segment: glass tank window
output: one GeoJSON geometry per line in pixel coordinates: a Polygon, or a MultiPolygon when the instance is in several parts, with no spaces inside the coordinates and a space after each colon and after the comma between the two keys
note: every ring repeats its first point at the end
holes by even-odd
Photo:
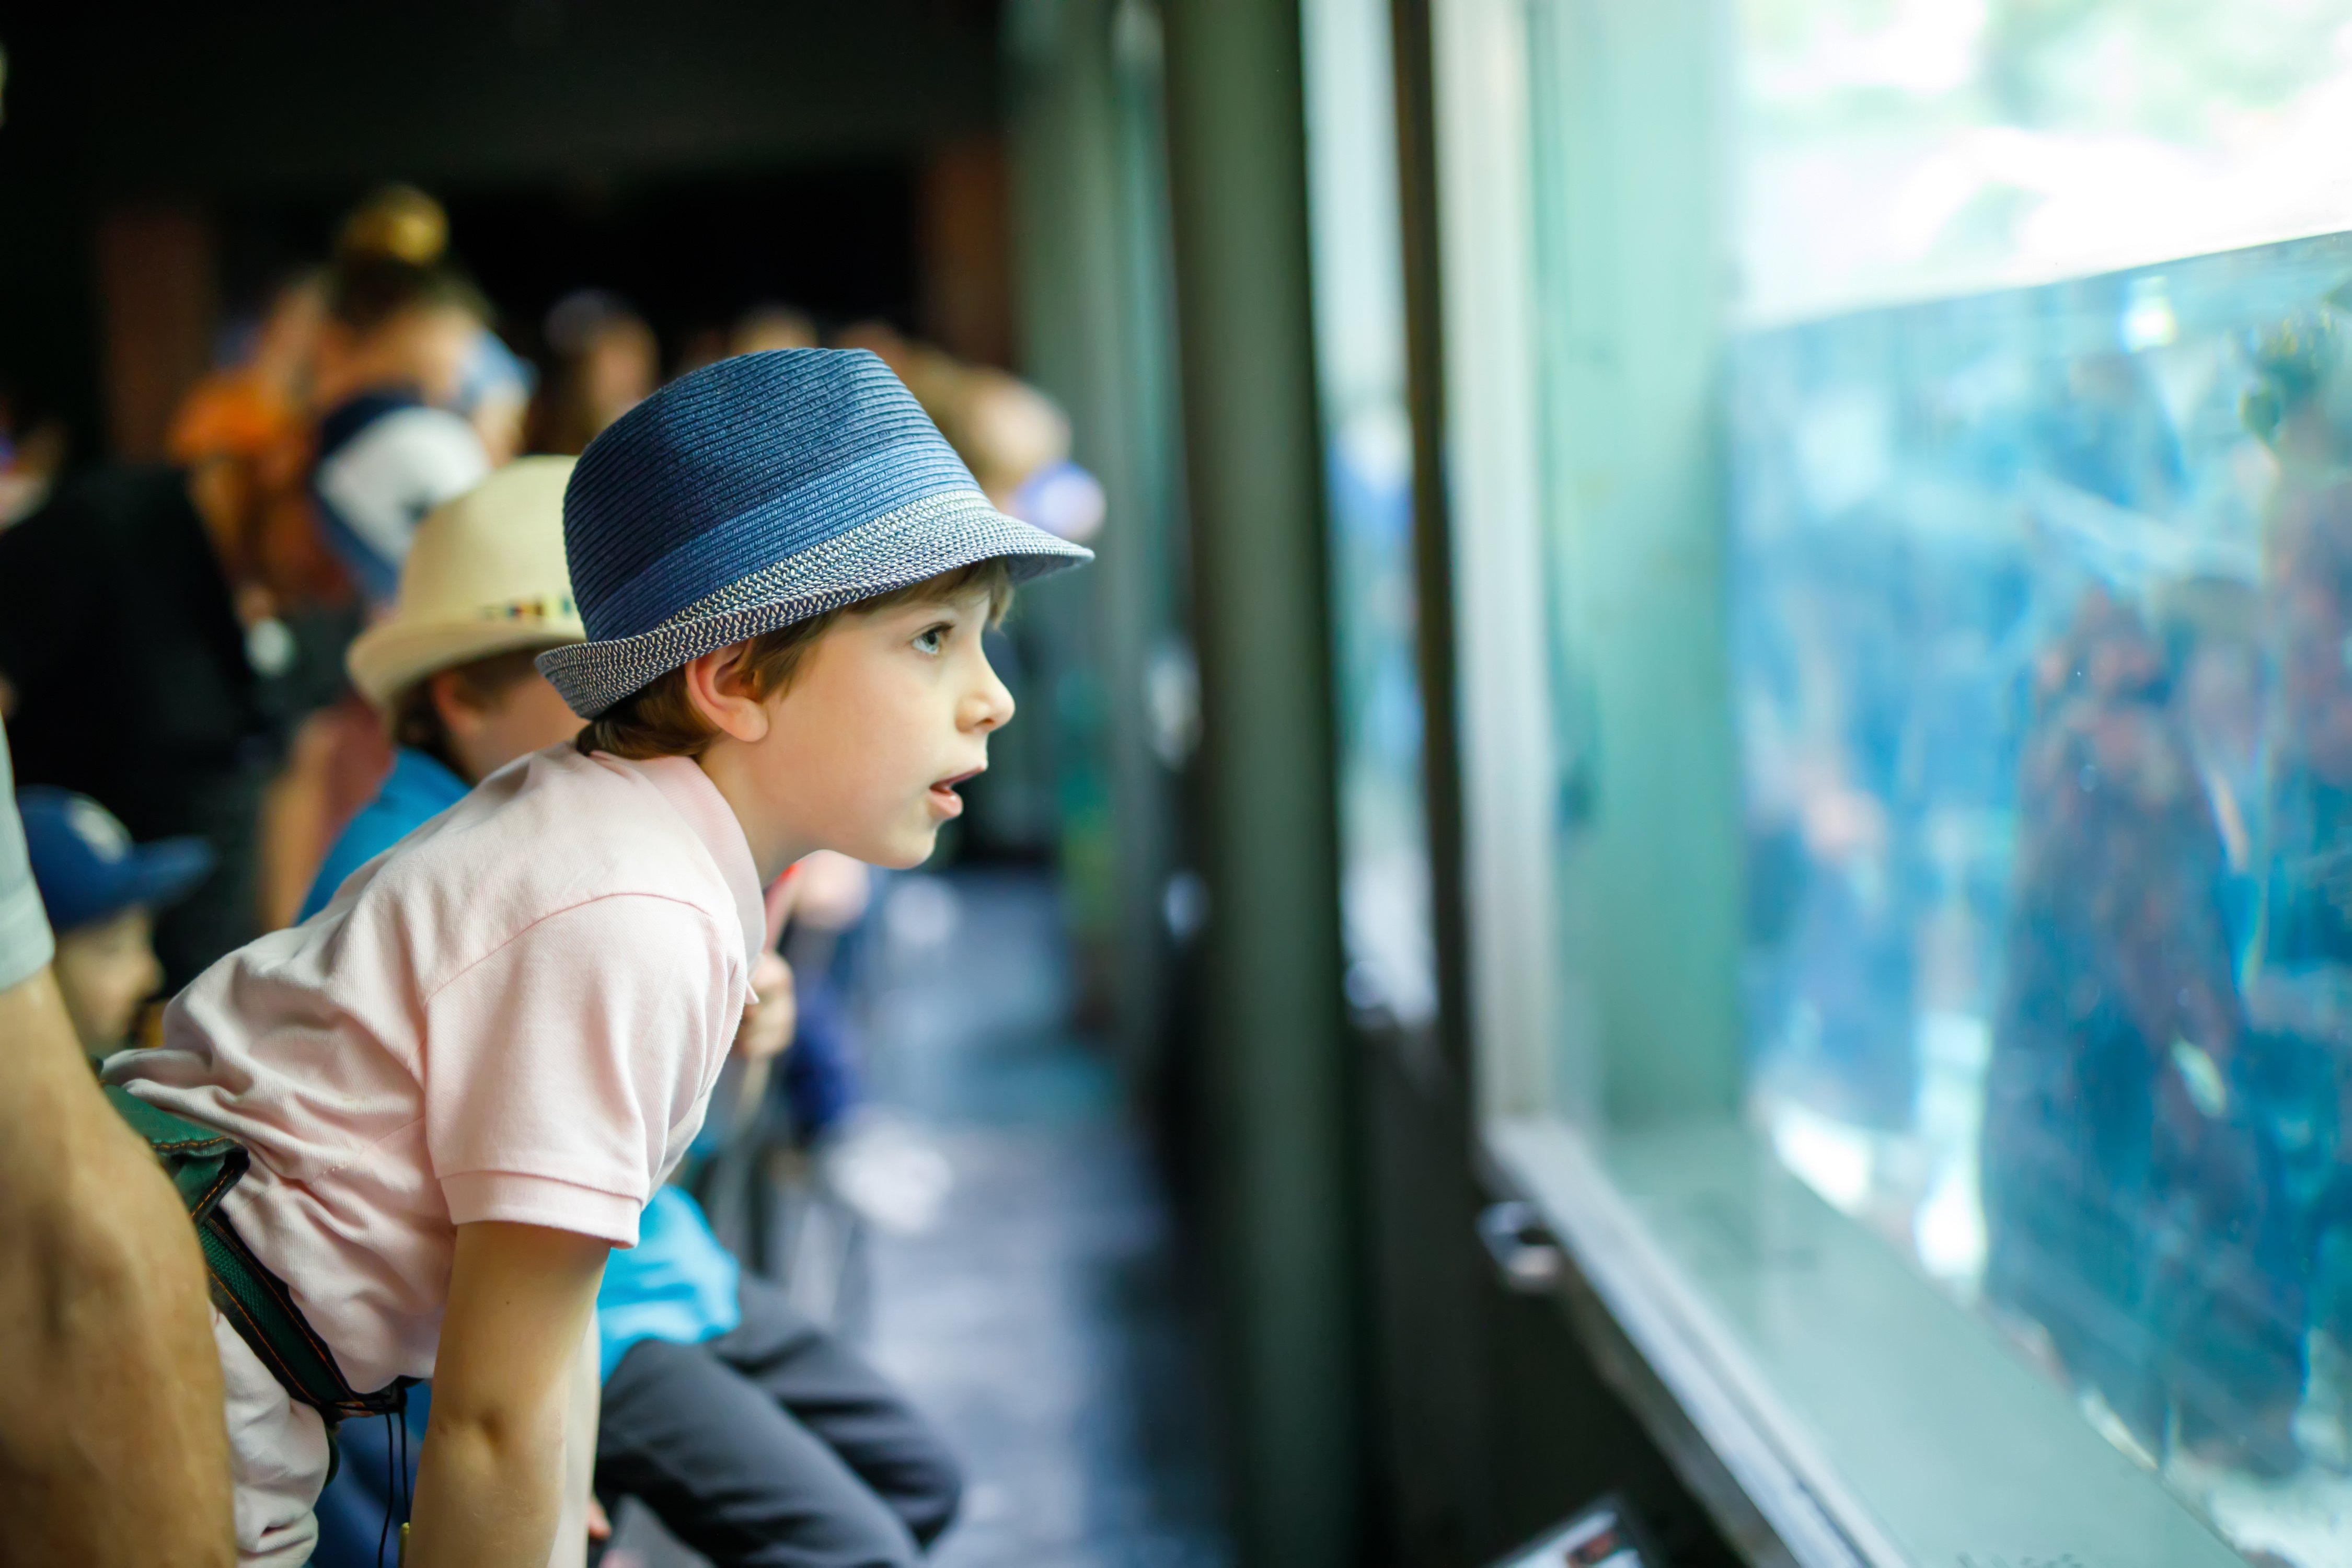
{"type": "Polygon", "coordinates": [[[2235,4],[1743,0],[1738,260],[1746,331],[1729,347],[1733,664],[1748,847],[1743,970],[1753,1112],[1781,1160],[1836,1208],[1879,1233],[2069,1392],[2081,1414],[2256,1561],[2313,1568],[2352,1562],[2352,5],[2294,0],[2235,4]]]}
{"type": "Polygon", "coordinates": [[[1746,975],[1753,1102],[1780,1157],[1828,1201],[1884,1235],[2074,1391],[2084,1416],[2183,1492],[2240,1545],[2306,1568],[2352,1560],[2352,237],[2327,237],[2016,291],[1842,317],[1746,337],[1734,353],[1735,665],[1749,851],[1746,975]]]}

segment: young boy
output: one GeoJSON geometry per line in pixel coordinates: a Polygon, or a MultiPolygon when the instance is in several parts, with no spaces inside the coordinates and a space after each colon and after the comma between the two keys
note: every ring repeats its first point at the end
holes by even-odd
{"type": "Polygon", "coordinates": [[[93,799],[55,788],[27,787],[18,796],[32,872],[56,939],[54,971],[68,1013],[85,1054],[96,1061],[127,1046],[143,1004],[163,985],[163,973],[152,944],[152,917],[198,884],[214,866],[213,851],[202,839],[184,837],[136,845],[121,823],[93,799]]]}
{"type": "MultiPolygon", "coordinates": [[[[604,1405],[594,1459],[602,1489],[642,1498],[675,1533],[721,1568],[752,1564],[907,1563],[951,1518],[960,1485],[946,1448],[889,1384],[791,1307],[781,1289],[743,1274],[685,1191],[664,1185],[640,1216],[638,1246],[613,1255],[597,1297],[604,1405]]],[[[565,571],[562,502],[572,459],[532,457],[512,464],[428,517],[417,531],[392,616],[360,637],[347,660],[354,686],[390,720],[398,753],[391,776],[328,855],[304,915],[322,910],[349,876],[510,762],[574,738],[583,724],[530,661],[535,652],[584,639],[565,571]]],[[[384,1524],[390,1432],[362,1421],[338,1436],[343,1463],[320,1500],[314,1568],[371,1564],[384,1524]]],[[[793,988],[782,959],[761,950],[751,976],[762,1005],[746,1016],[735,1049],[746,1058],[781,1050],[793,1037],[793,988]]],[[[419,1398],[407,1414],[412,1431],[424,1429],[419,1398]]]]}
{"type": "Polygon", "coordinates": [[[1013,706],[981,647],[1013,581],[1087,559],[1090,552],[997,513],[907,392],[870,353],[807,350],[741,356],[683,377],[617,421],[581,458],[564,498],[569,575],[590,640],[541,655],[539,666],[588,725],[577,742],[515,763],[348,880],[320,916],[224,959],[171,1005],[163,1047],[115,1059],[109,1081],[246,1144],[253,1167],[217,1211],[331,1358],[335,1387],[298,1403],[238,1326],[215,1317],[236,1447],[240,1552],[251,1563],[300,1563],[328,1458],[321,1410],[357,1409],[395,1379],[433,1376],[436,1389],[408,1561],[415,1568],[542,1561],[556,1528],[567,1363],[587,1324],[609,1247],[635,1245],[640,1210],[686,1149],[747,1005],[752,957],[766,944],[761,887],[821,847],[894,868],[920,863],[1013,706]]]}

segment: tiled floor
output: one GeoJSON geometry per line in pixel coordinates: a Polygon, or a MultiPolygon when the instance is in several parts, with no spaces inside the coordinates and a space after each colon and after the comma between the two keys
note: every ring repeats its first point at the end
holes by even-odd
{"type": "MultiPolygon", "coordinates": [[[[1179,1312],[1166,1218],[1145,1159],[1118,1116],[1117,1085],[1102,1057],[1061,1029],[1067,975],[1051,884],[1040,878],[1004,874],[944,879],[900,877],[888,887],[870,953],[865,1000],[877,1101],[923,1131],[948,1158],[957,1180],[938,1224],[923,1236],[871,1237],[866,1349],[947,1431],[969,1468],[964,1516],[932,1555],[941,1568],[1215,1568],[1231,1559],[1219,1530],[1194,1353],[1179,1312]]],[[[624,1521],[625,1542],[652,1568],[691,1561],[655,1539],[640,1516],[624,1521]]]]}

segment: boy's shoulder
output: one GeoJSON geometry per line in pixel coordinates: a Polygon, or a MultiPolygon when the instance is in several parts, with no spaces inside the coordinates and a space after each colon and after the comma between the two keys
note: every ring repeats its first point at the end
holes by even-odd
{"type": "MultiPolygon", "coordinates": [[[[742,925],[743,879],[755,904],[758,891],[745,846],[739,877],[730,877],[722,829],[741,836],[731,821],[712,822],[695,792],[699,771],[683,759],[648,764],[583,756],[564,746],[522,759],[488,779],[382,863],[348,913],[362,928],[392,921],[424,978],[466,966],[543,920],[600,899],[634,896],[688,907],[707,918],[720,936],[742,925]],[[678,766],[694,771],[694,779],[674,774],[678,766]]],[[[702,782],[721,812],[725,804],[702,782]]]]}

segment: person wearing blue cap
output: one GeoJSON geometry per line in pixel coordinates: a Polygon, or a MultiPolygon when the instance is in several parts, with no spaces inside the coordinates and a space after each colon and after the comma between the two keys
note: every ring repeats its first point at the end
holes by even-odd
{"type": "MultiPolygon", "coordinates": [[[[223,959],[166,1008],[163,1046],[110,1058],[105,1078],[146,1103],[241,1142],[251,1166],[205,1221],[242,1258],[259,1313],[215,1323],[231,1413],[241,1560],[292,1567],[309,1556],[331,1419],[395,1409],[404,1379],[434,1378],[435,1407],[417,1481],[411,1564],[538,1562],[557,1545],[570,1362],[588,1326],[608,1249],[636,1244],[640,1212],[697,1131],[752,993],[749,976],[769,931],[762,889],[820,848],[900,868],[925,860],[1013,706],[982,646],[1016,582],[1090,559],[1090,552],[999,512],[900,382],[870,353],[802,349],[739,356],[681,378],[619,418],[578,459],[562,505],[569,577],[587,640],[542,652],[537,664],[584,724],[578,739],[514,762],[348,879],[318,916],[223,959]]],[[[914,1562],[920,1546],[893,1516],[898,1537],[880,1558],[863,1542],[756,1560],[808,1565],[914,1562]]]]}
{"type": "Polygon", "coordinates": [[[190,891],[214,867],[214,851],[204,840],[189,837],[135,845],[120,821],[89,796],[47,787],[26,787],[18,796],[31,869],[56,940],[55,973],[67,1010],[86,1056],[99,1059],[126,1046],[142,1007],[163,983],[163,972],[152,947],[152,916],[190,891]]]}

